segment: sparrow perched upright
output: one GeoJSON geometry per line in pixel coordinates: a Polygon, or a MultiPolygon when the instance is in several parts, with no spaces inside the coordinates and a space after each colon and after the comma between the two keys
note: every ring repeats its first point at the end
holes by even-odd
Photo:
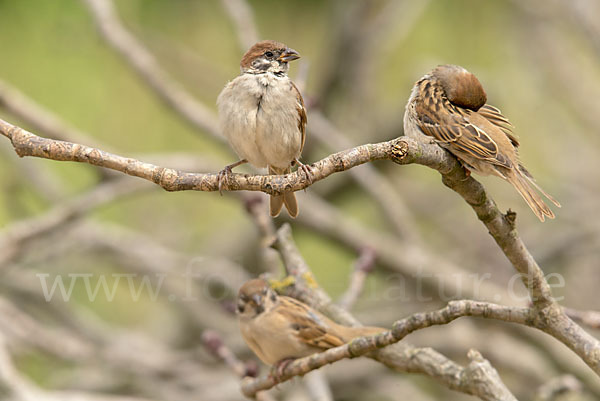
{"type": "Polygon", "coordinates": [[[254,279],[243,284],[239,291],[237,299],[237,312],[241,333],[246,343],[263,362],[269,365],[282,365],[289,361],[342,345],[357,337],[374,335],[386,330],[382,328],[372,327],[348,327],[340,325],[305,304],[290,297],[277,295],[264,279],[254,279]]]}
{"type": "MultiPolygon", "coordinates": [[[[267,40],[256,43],[245,54],[241,60],[241,74],[227,84],[218,97],[217,102],[220,123],[223,134],[241,161],[227,166],[219,174],[219,188],[221,188],[223,180],[227,180],[232,168],[247,162],[258,168],[268,167],[269,174],[288,174],[293,164],[298,164],[311,182],[310,168],[299,161],[305,140],[305,131],[307,117],[303,99],[298,89],[287,75],[289,67],[288,63],[299,58],[298,52],[277,41],[267,40]]],[[[298,206],[294,192],[287,192],[283,194],[270,197],[270,216],[278,216],[284,204],[289,215],[295,218],[298,214],[298,206]]]]}
{"type": "Polygon", "coordinates": [[[486,103],[487,97],[483,87],[475,76],[462,67],[453,65],[443,65],[436,68],[415,83],[406,107],[404,118],[405,135],[416,138],[427,136],[431,137],[441,146],[457,157],[468,170],[484,175],[495,175],[507,180],[520,194],[538,218],[543,222],[545,217],[554,218],[554,214],[534,188],[540,192],[556,206],[561,207],[558,202],[538,186],[532,176],[519,160],[517,149],[520,144],[512,132],[513,125],[501,114],[500,110],[486,103]]]}

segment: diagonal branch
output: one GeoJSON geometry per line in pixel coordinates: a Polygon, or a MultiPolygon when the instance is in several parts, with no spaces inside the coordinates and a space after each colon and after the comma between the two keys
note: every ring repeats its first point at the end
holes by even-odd
{"type": "Polygon", "coordinates": [[[254,43],[258,42],[259,38],[255,23],[252,9],[245,0],[220,0],[227,13],[234,24],[236,29],[236,33],[238,37],[238,42],[241,50],[244,52],[251,47],[254,43]]]}
{"type": "MultiPolygon", "coordinates": [[[[508,307],[489,303],[464,300],[450,302],[445,308],[435,311],[415,314],[394,323],[392,330],[373,336],[358,338],[349,343],[329,350],[296,360],[289,364],[278,381],[272,375],[253,380],[247,380],[242,386],[242,390],[246,396],[251,397],[258,391],[269,389],[281,382],[296,376],[301,376],[313,370],[340,360],[354,358],[398,342],[412,332],[435,325],[447,324],[460,317],[467,316],[477,316],[525,324],[529,321],[531,313],[528,308],[508,307]]],[[[464,391],[470,394],[476,395],[485,400],[516,400],[510,392],[501,381],[497,373],[488,362],[485,376],[489,379],[484,381],[470,380],[464,376],[465,384],[464,391]]],[[[480,362],[484,361],[480,354],[472,350],[469,358],[480,362]]]]}
{"type": "Polygon", "coordinates": [[[217,122],[212,112],[201,103],[188,94],[178,83],[173,80],[162,70],[154,57],[130,32],[125,29],[119,20],[112,1],[104,0],[84,0],[91,12],[102,36],[127,60],[150,87],[170,106],[186,117],[186,121],[190,122],[193,126],[202,130],[209,134],[215,139],[221,142],[225,139],[220,135],[217,122]]]}
{"type": "MultiPolygon", "coordinates": [[[[584,360],[596,373],[600,373],[600,342],[574,323],[553,299],[550,288],[542,271],[527,249],[516,231],[514,223],[517,214],[509,211],[506,215],[501,213],[482,185],[472,177],[467,177],[464,170],[455,158],[435,144],[422,142],[406,137],[401,137],[385,142],[363,145],[330,155],[312,165],[313,182],[319,181],[334,173],[346,170],[370,161],[387,159],[403,165],[413,163],[424,165],[441,172],[443,183],[463,197],[486,227],[502,251],[520,274],[532,300],[539,327],[568,346],[584,360]]],[[[32,156],[62,161],[77,161],[108,168],[151,181],[170,191],[192,190],[207,191],[218,191],[218,174],[189,173],[161,167],[130,158],[120,156],[82,145],[42,138],[0,119],[0,133],[10,139],[19,156],[32,156]]],[[[241,190],[260,191],[270,194],[280,194],[286,191],[295,191],[306,188],[311,185],[302,174],[297,172],[281,176],[272,176],[233,174],[225,186],[224,190],[241,190]]]]}

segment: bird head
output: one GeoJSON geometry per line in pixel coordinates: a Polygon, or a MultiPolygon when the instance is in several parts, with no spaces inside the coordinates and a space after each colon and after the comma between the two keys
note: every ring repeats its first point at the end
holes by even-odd
{"type": "Polygon", "coordinates": [[[431,75],[436,78],[443,89],[447,98],[452,103],[461,107],[476,111],[486,103],[487,99],[486,93],[478,79],[471,73],[462,67],[454,65],[440,65],[432,71],[431,75]]]}
{"type": "Polygon", "coordinates": [[[277,301],[278,297],[276,293],[271,288],[266,280],[262,279],[254,279],[248,281],[242,285],[238,293],[237,302],[237,313],[241,316],[253,318],[259,315],[265,311],[271,309],[277,301]]]}
{"type": "Polygon", "coordinates": [[[286,74],[289,68],[288,62],[300,58],[298,52],[282,43],[270,40],[266,40],[257,43],[248,50],[243,57],[240,63],[242,73],[264,73],[268,72],[282,74],[286,74]]]}

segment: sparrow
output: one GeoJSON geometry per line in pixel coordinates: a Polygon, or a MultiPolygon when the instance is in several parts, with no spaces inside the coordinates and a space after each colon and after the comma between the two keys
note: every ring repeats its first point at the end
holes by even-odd
{"type": "MultiPolygon", "coordinates": [[[[289,62],[300,58],[298,52],[281,43],[269,39],[255,44],[245,53],[240,62],[241,74],[227,84],[218,97],[217,104],[221,130],[240,160],[224,168],[219,174],[219,190],[221,190],[223,181],[228,179],[231,169],[247,162],[258,168],[268,167],[269,174],[280,175],[290,173],[292,165],[297,164],[303,171],[308,181],[312,182],[310,167],[300,162],[299,159],[305,142],[307,117],[303,99],[298,89],[288,76],[289,62]]],[[[284,204],[291,218],[298,216],[298,206],[294,192],[287,192],[281,195],[271,195],[270,200],[270,214],[274,217],[278,216],[284,204]]]]}
{"type": "Polygon", "coordinates": [[[376,327],[348,327],[337,324],[319,312],[307,305],[293,298],[278,295],[264,279],[253,279],[243,284],[239,291],[237,299],[237,312],[241,334],[247,345],[267,365],[284,366],[293,360],[342,345],[358,337],[374,335],[386,330],[376,327]]]}
{"type": "Polygon", "coordinates": [[[509,121],[496,107],[486,104],[487,96],[479,80],[471,73],[462,67],[454,65],[440,65],[415,83],[406,107],[404,118],[404,127],[405,135],[418,139],[425,135],[456,156],[466,169],[468,173],[472,171],[482,175],[492,175],[500,177],[507,181],[515,188],[542,223],[545,217],[554,218],[554,214],[534,188],[559,208],[558,202],[537,185],[533,177],[519,160],[518,151],[519,141],[512,131],[513,127],[509,121]]]}

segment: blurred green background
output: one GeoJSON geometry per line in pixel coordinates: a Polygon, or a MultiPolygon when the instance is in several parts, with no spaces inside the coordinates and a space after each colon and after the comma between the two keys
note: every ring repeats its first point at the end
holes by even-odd
{"type": "MultiPolygon", "coordinates": [[[[303,83],[303,94],[309,109],[305,162],[315,161],[334,151],[311,136],[311,109],[321,111],[353,145],[390,139],[402,134],[402,114],[413,82],[438,64],[459,64],[476,74],[488,93],[488,102],[500,108],[515,126],[521,141],[520,155],[541,186],[563,203],[556,220],[540,224],[511,186],[495,178],[482,180],[502,210],[517,210],[520,233],[545,271],[563,274],[567,286],[556,290],[570,307],[600,309],[596,293],[600,275],[596,265],[600,242],[600,220],[596,217],[600,185],[598,125],[600,121],[600,8],[595,0],[509,1],[445,0],[382,1],[255,0],[251,4],[260,38],[279,40],[299,51],[303,57],[291,67],[290,75],[303,83]],[[350,41],[340,46],[340,37],[350,41]]],[[[185,154],[221,167],[237,159],[227,147],[195,128],[165,104],[114,49],[103,40],[88,10],[82,1],[0,0],[0,79],[117,154],[148,160],[185,154]]],[[[191,257],[226,259],[242,266],[252,275],[264,270],[258,255],[261,245],[254,224],[238,197],[213,193],[185,192],[170,193],[146,187],[94,209],[75,219],[143,233],[158,244],[191,257]]],[[[219,0],[120,0],[115,2],[122,23],[148,48],[171,78],[214,112],[216,97],[227,81],[237,76],[242,53],[235,28],[219,0]]],[[[401,167],[382,162],[373,165],[395,186],[414,220],[421,241],[429,251],[472,272],[490,272],[494,282],[503,287],[513,272],[468,206],[440,183],[439,174],[420,166],[401,167]]],[[[105,182],[107,176],[89,165],[29,159],[18,160],[6,139],[0,142],[0,228],[7,232],[19,222],[34,219],[105,182]],[[56,196],[48,197],[25,173],[31,170],[56,196]]],[[[177,304],[162,296],[155,303],[145,294],[140,302],[131,301],[128,284],[119,282],[114,300],[99,295],[93,302],[88,299],[83,284],[77,283],[69,306],[82,315],[97,316],[110,327],[137,330],[186,350],[199,346],[177,304]]],[[[3,266],[7,279],[0,292],[15,303],[23,296],[10,281],[15,273],[33,288],[41,282],[35,273],[50,273],[50,278],[71,273],[113,274],[128,270],[124,261],[104,249],[78,243],[76,236],[58,233],[27,245],[26,251],[3,266]]],[[[334,299],[344,293],[357,251],[301,222],[291,223],[298,246],[321,284],[334,299]]],[[[306,192],[319,194],[352,220],[382,234],[393,231],[388,219],[368,194],[344,173],[310,187],[306,192]]],[[[15,353],[18,367],[46,388],[76,388],[77,363],[25,347],[15,353]]],[[[356,309],[368,323],[384,325],[410,312],[427,309],[439,302],[381,306],[386,313],[374,316],[369,313],[389,284],[390,272],[382,267],[369,277],[366,293],[356,309]]],[[[471,399],[448,391],[425,378],[410,378],[412,384],[433,399],[471,399]]],[[[44,137],[36,128],[6,110],[0,101],[0,117],[44,137]]],[[[509,387],[525,397],[531,396],[529,385],[507,373],[509,387]]],[[[26,300],[20,305],[44,323],[44,308],[26,300]]],[[[107,391],[125,394],[144,393],[121,382],[107,391]]],[[[390,399],[385,395],[366,392],[362,397],[345,393],[341,399],[390,399]]],[[[588,399],[600,385],[596,379],[579,373],[597,386],[577,399],[588,399]]],[[[227,339],[240,341],[232,318],[227,339]]],[[[467,350],[445,350],[462,361],[467,350]]],[[[506,330],[505,326],[491,325],[485,330],[506,330]]],[[[298,194],[301,215],[304,195],[298,194]]],[[[586,372],[579,361],[574,361],[580,372],[586,372]]],[[[564,367],[557,361],[556,372],[564,367]]]]}

